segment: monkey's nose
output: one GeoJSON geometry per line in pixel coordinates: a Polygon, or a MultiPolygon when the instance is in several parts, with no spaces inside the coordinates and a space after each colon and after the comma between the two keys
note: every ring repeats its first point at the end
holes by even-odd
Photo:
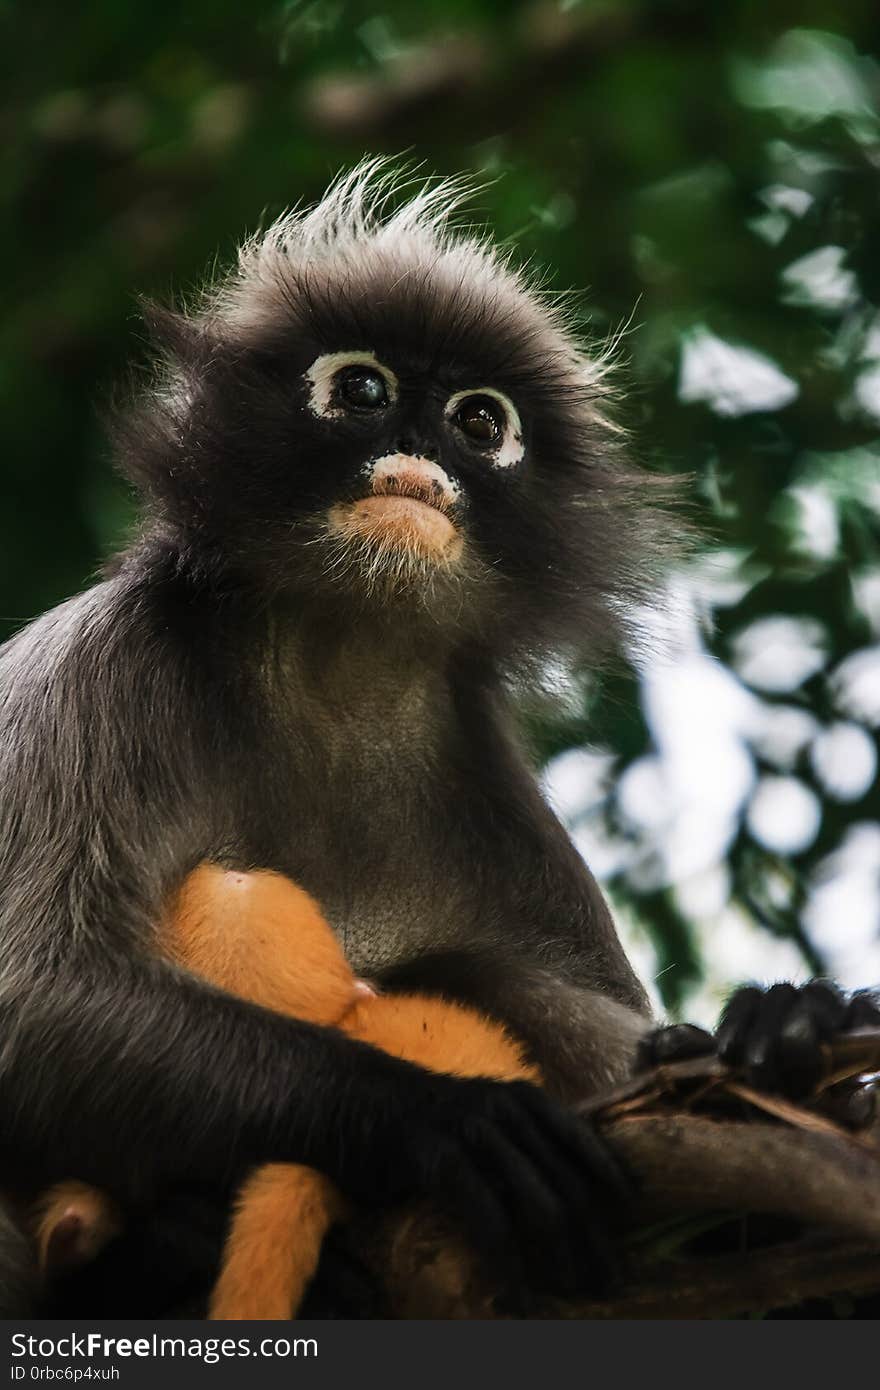
{"type": "Polygon", "coordinates": [[[459,490],[457,485],[439,464],[422,456],[399,452],[387,455],[374,462],[371,471],[371,482],[374,493],[400,492],[412,496],[419,496],[440,506],[452,506],[457,499],[459,490]]]}

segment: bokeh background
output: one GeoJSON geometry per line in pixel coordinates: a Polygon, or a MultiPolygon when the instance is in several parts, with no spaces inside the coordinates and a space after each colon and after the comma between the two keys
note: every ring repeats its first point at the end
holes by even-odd
{"type": "Polygon", "coordinates": [[[695,0],[162,0],[97,0],[66,7],[24,1],[3,7],[0,178],[2,221],[0,609],[3,635],[85,583],[131,522],[131,498],[110,471],[99,408],[132,354],[144,356],[135,295],[185,293],[215,260],[228,260],[240,235],[296,201],[317,197],[332,174],[369,152],[406,153],[433,173],[472,171],[486,183],[471,212],[563,287],[578,287],[587,326],[600,342],[619,334],[623,415],[638,455],[652,469],[692,474],[691,508],[706,540],[646,621],[652,639],[644,651],[527,715],[548,790],[613,899],[633,956],[668,1010],[708,1021],[733,982],[828,971],[852,987],[880,982],[880,311],[880,21],[875,0],[695,0]]]}

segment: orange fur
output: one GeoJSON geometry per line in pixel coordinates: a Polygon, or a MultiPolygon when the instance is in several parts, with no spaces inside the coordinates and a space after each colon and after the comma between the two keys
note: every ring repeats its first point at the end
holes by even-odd
{"type": "Polygon", "coordinates": [[[269,871],[243,873],[203,863],[190,874],[160,928],[159,946],[162,953],[220,988],[271,1010],[319,1024],[335,1024],[355,1000],[355,979],[337,942],[314,900],[293,882],[269,871]]]}
{"type": "MultiPolygon", "coordinates": [[[[338,1026],[350,1035],[427,1068],[462,1075],[539,1080],[537,1071],[526,1064],[519,1045],[497,1024],[471,1010],[445,1001],[412,996],[364,995],[320,909],[304,891],[285,878],[265,871],[239,875],[204,864],[189,877],[163,931],[164,949],[179,962],[219,986],[271,1009],[314,1022],[338,1026]]],[[[315,1269],[326,1230],[344,1211],[343,1200],[326,1177],[304,1166],[273,1164],[260,1168],[240,1192],[220,1276],[211,1298],[210,1317],[218,1319],[285,1318],[295,1312],[315,1269]]]]}
{"type": "Polygon", "coordinates": [[[239,1195],[219,1277],[211,1296],[209,1317],[214,1320],[286,1320],[295,1312],[316,1269],[324,1236],[330,1225],[346,1212],[345,1202],[331,1181],[316,1170],[296,1164],[270,1164],[260,1167],[245,1183],[239,1195]]]}
{"type": "MultiPolygon", "coordinates": [[[[338,1027],[353,1037],[430,1069],[459,1075],[540,1081],[540,1073],[526,1062],[521,1048],[501,1025],[461,1005],[417,995],[379,996],[354,976],[332,930],[313,899],[290,880],[269,871],[239,872],[204,863],[189,875],[159,930],[159,951],[178,964],[228,992],[275,1011],[313,1023],[338,1027]]],[[[327,1177],[301,1164],[265,1164],[241,1188],[208,1314],[212,1319],[283,1319],[294,1315],[316,1267],[326,1229],[345,1212],[344,1200],[327,1177]]],[[[92,1254],[118,1228],[111,1203],[82,1184],[64,1184],[53,1190],[42,1210],[38,1231],[43,1264],[51,1264],[50,1252],[63,1238],[74,1209],[86,1227],[78,1243],[92,1254]]]]}

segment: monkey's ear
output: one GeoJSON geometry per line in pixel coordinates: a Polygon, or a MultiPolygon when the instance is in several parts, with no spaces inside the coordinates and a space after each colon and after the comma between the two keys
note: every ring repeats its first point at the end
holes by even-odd
{"type": "Polygon", "coordinates": [[[206,321],[153,301],[143,299],[139,305],[153,351],[152,378],[146,387],[141,373],[133,370],[125,387],[113,395],[104,414],[105,426],[115,457],[117,470],[133,484],[140,493],[176,507],[181,490],[187,486],[186,470],[180,468],[181,441],[193,404],[214,360],[216,344],[206,321]]]}
{"type": "Polygon", "coordinates": [[[149,340],[161,358],[171,365],[201,367],[209,357],[214,343],[206,320],[202,317],[190,316],[168,305],[144,297],[139,300],[140,312],[149,336],[149,340]]]}

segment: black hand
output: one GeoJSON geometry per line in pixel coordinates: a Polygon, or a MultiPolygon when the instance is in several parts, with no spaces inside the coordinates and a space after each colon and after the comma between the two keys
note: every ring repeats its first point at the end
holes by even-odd
{"type": "Polygon", "coordinates": [[[412,1069],[408,1086],[401,1088],[383,1118],[374,1114],[374,1133],[358,1152],[351,1151],[332,1175],[355,1202],[386,1205],[425,1195],[456,1220],[469,1243],[508,1284],[541,1287],[561,1294],[605,1287],[613,1268],[610,1228],[619,1223],[630,1195],[628,1184],[615,1160],[587,1123],[568,1114],[560,1105],[531,1084],[455,1079],[412,1069]]]}
{"type": "Polygon", "coordinates": [[[823,1074],[823,1045],[840,1032],[880,1024],[880,1008],[870,992],[861,992],[848,999],[833,985],[823,981],[814,981],[800,988],[787,984],[778,984],[765,991],[751,986],[737,991],[725,1008],[717,1034],[718,1055],[730,1065],[744,1067],[755,1086],[795,1098],[809,1094],[823,1074]]]}

